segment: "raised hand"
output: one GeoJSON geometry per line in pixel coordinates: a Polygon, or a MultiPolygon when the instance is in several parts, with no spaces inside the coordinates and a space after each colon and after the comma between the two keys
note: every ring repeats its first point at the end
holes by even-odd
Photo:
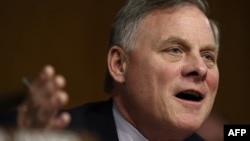
{"type": "Polygon", "coordinates": [[[64,77],[60,75],[56,75],[53,67],[48,65],[49,66],[45,66],[43,70],[39,75],[28,87],[29,91],[27,96],[24,102],[19,106],[18,110],[18,114],[17,123],[20,128],[29,128],[60,129],[65,127],[70,121],[70,115],[67,113],[58,113],[59,109],[66,104],[68,100],[68,96],[66,92],[62,90],[65,85],[65,81],[64,77]]]}

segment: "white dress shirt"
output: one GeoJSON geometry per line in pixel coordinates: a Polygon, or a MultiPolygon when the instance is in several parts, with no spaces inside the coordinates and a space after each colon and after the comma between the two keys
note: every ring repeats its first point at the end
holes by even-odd
{"type": "Polygon", "coordinates": [[[118,109],[114,103],[113,106],[113,113],[118,135],[119,141],[148,141],[148,139],[147,139],[132,125],[123,117],[118,109]]]}

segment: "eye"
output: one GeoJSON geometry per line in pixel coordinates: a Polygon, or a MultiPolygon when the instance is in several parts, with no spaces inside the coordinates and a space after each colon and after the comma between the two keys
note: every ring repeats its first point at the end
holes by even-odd
{"type": "Polygon", "coordinates": [[[206,60],[208,61],[215,62],[216,60],[215,55],[212,53],[204,53],[202,57],[206,60]]]}
{"type": "Polygon", "coordinates": [[[169,48],[168,47],[167,52],[173,55],[178,55],[182,54],[182,50],[178,47],[171,47],[173,48],[169,48]]]}

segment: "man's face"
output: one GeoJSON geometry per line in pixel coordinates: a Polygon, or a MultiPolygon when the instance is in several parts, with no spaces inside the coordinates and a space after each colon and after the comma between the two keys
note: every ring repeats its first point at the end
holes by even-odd
{"type": "Polygon", "coordinates": [[[123,94],[122,99],[126,111],[128,111],[127,116],[131,123],[137,126],[146,126],[158,128],[168,128],[188,130],[196,130],[208,115],[212,107],[216,94],[219,79],[219,75],[216,61],[217,57],[217,51],[213,34],[207,18],[196,7],[190,6],[184,6],[171,12],[169,9],[154,11],[143,19],[135,43],[135,48],[128,53],[128,61],[125,73],[125,84],[126,94],[123,94]]]}

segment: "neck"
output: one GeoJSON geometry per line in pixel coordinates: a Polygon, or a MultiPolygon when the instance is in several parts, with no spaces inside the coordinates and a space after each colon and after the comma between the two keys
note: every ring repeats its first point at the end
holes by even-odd
{"type": "Polygon", "coordinates": [[[152,141],[182,141],[190,135],[191,134],[189,134],[178,129],[172,128],[168,126],[157,125],[138,123],[136,128],[149,140],[152,141]]]}
{"type": "Polygon", "coordinates": [[[135,115],[136,115],[133,110],[127,110],[126,106],[116,97],[113,97],[115,104],[117,107],[117,108],[123,117],[132,125],[145,137],[149,140],[152,141],[182,141],[192,133],[188,132],[187,132],[180,129],[176,129],[176,128],[170,126],[170,124],[167,126],[164,125],[160,122],[158,122],[154,120],[146,120],[149,118],[143,118],[145,119],[138,118],[137,120],[136,116],[132,116],[135,115]]]}

